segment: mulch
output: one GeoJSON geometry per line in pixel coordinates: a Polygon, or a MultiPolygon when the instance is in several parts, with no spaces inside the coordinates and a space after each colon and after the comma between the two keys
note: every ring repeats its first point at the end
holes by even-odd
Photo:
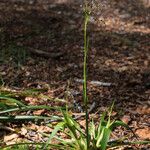
{"type": "MultiPolygon", "coordinates": [[[[33,3],[29,3],[22,1],[17,2],[17,1],[0,1],[0,39],[1,43],[0,48],[2,55],[0,67],[0,74],[6,86],[13,89],[20,88],[18,89],[42,88],[46,85],[50,86],[46,94],[52,94],[53,97],[64,98],[67,90],[75,97],[70,99],[70,106],[76,103],[82,105],[82,83],[77,81],[82,78],[83,62],[83,17],[80,3],[52,3],[52,1],[45,0],[33,3]],[[46,53],[45,55],[40,53],[32,52],[35,49],[46,53]],[[15,50],[21,50],[25,51],[25,56],[18,52],[15,50]]],[[[149,9],[137,2],[126,0],[127,1],[120,0],[118,1],[102,1],[102,8],[99,14],[93,13],[90,21],[88,32],[90,39],[90,47],[88,57],[88,90],[89,106],[96,103],[93,113],[100,113],[110,106],[115,100],[114,116],[126,122],[133,130],[140,140],[150,139],[150,66],[150,22],[149,9]],[[91,84],[92,81],[110,83],[110,86],[101,86],[97,84],[91,84]]],[[[114,137],[121,137],[127,134],[132,141],[134,137],[130,132],[123,129],[117,129],[114,134],[114,137]]],[[[150,147],[140,146],[139,149],[149,149],[150,147]]],[[[77,109],[73,112],[81,112],[77,109]]],[[[133,149],[137,149],[135,146],[133,149]]]]}

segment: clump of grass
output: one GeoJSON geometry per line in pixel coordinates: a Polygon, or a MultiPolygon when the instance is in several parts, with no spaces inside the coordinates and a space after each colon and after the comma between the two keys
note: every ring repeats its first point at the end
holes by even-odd
{"type": "Polygon", "coordinates": [[[56,148],[56,149],[60,149],[79,150],[105,150],[108,148],[118,147],[124,145],[146,144],[150,143],[150,141],[130,142],[125,141],[121,139],[110,141],[110,136],[114,129],[119,126],[125,127],[125,128],[130,130],[130,128],[126,124],[121,121],[117,120],[111,120],[111,116],[113,105],[112,106],[108,111],[108,113],[104,112],[97,126],[96,124],[93,120],[89,122],[88,127],[88,142],[87,140],[86,129],[82,126],[66,111],[62,111],[63,117],[62,122],[58,123],[54,128],[53,132],[49,135],[45,135],[49,137],[49,138],[46,143],[42,148],[44,150],[56,148]],[[53,140],[53,139],[57,140],[57,144],[53,145],[53,147],[50,145],[53,140]],[[64,136],[65,134],[65,138],[61,137],[60,134],[57,134],[59,130],[64,136]]]}

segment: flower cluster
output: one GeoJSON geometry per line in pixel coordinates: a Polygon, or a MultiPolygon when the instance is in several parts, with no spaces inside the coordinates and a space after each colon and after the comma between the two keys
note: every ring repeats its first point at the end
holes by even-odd
{"type": "Polygon", "coordinates": [[[103,10],[106,8],[107,2],[106,0],[105,1],[103,0],[85,0],[84,4],[85,2],[84,7],[87,7],[83,9],[85,10],[83,11],[85,11],[86,8],[86,12],[87,11],[88,11],[90,18],[90,22],[95,23],[98,25],[103,24],[104,24],[104,22],[102,18],[104,17],[102,17],[103,15],[103,10]]]}

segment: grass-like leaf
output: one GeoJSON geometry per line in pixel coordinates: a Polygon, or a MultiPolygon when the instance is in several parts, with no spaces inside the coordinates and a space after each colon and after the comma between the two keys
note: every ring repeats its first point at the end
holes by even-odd
{"type": "Polygon", "coordinates": [[[42,109],[51,110],[59,110],[64,108],[60,107],[52,107],[44,105],[39,105],[41,106],[30,106],[20,107],[10,108],[12,109],[7,109],[0,111],[0,114],[8,113],[13,112],[19,111],[19,112],[23,111],[34,110],[42,109]]]}
{"type": "Polygon", "coordinates": [[[63,127],[65,123],[63,122],[61,122],[57,124],[52,132],[49,137],[46,143],[46,145],[41,149],[45,150],[48,146],[52,139],[53,138],[54,138],[58,131],[62,128],[63,128],[63,127]]]}
{"type": "Polygon", "coordinates": [[[86,142],[85,138],[86,138],[85,134],[80,127],[80,125],[66,112],[62,111],[64,117],[64,121],[67,128],[69,129],[70,135],[74,142],[75,146],[78,146],[75,148],[82,150],[80,149],[85,150],[86,150],[86,142]]]}
{"type": "MultiPolygon", "coordinates": [[[[31,148],[37,150],[41,150],[43,145],[45,145],[45,142],[40,142],[36,143],[38,142],[33,143],[29,142],[30,143],[24,142],[23,143],[9,144],[11,145],[0,146],[0,150],[13,150],[11,149],[16,150],[24,150],[23,148],[25,148],[25,150],[32,150],[31,149],[31,148]]],[[[50,146],[49,150],[55,150],[53,149],[61,150],[65,150],[63,149],[65,148],[60,145],[52,144],[48,144],[49,148],[50,146]]],[[[4,144],[2,143],[0,143],[0,144],[4,144]]]]}
{"type": "Polygon", "coordinates": [[[22,121],[20,120],[24,121],[28,121],[32,120],[30,121],[35,120],[51,120],[52,118],[52,117],[38,116],[32,116],[22,115],[18,115],[16,116],[0,116],[0,121],[7,121],[8,122],[13,121],[11,122],[16,121],[22,121]]]}
{"type": "Polygon", "coordinates": [[[19,106],[27,106],[21,102],[20,101],[10,97],[0,94],[0,98],[1,100],[5,100],[6,102],[7,104],[7,102],[11,104],[12,103],[13,104],[17,104],[19,106]]]}

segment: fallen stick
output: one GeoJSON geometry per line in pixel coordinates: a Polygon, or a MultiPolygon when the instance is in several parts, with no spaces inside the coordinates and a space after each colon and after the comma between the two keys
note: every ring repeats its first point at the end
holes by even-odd
{"type": "Polygon", "coordinates": [[[48,58],[58,58],[64,55],[63,54],[62,52],[51,53],[53,52],[48,52],[41,50],[28,47],[28,51],[38,56],[48,58]]]}
{"type": "MultiPolygon", "coordinates": [[[[88,81],[89,84],[92,84],[98,86],[111,86],[113,84],[111,83],[104,82],[98,81],[88,81]]],[[[85,81],[82,79],[75,79],[75,81],[79,83],[83,83],[85,81]]]]}

